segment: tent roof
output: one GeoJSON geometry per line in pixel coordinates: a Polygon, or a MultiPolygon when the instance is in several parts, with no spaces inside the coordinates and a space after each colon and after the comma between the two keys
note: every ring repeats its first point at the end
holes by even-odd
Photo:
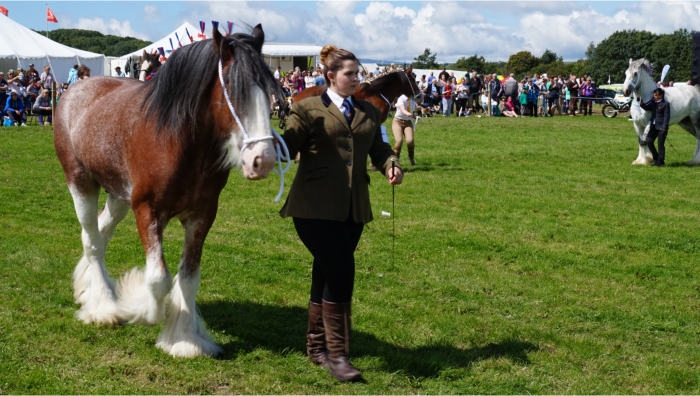
{"type": "MultiPolygon", "coordinates": [[[[204,38],[198,36],[201,32],[200,28],[195,27],[189,23],[185,22],[173,31],[162,38],[141,49],[120,57],[120,59],[126,59],[132,57],[140,57],[144,51],[149,52],[157,51],[160,46],[164,49],[167,57],[172,50],[191,43],[190,38],[194,41],[199,41],[204,38]]],[[[321,46],[302,44],[270,43],[264,43],[262,50],[263,55],[268,56],[318,56],[322,48],[321,46]]],[[[207,38],[210,36],[210,32],[205,32],[207,38]]]]}
{"type": "Polygon", "coordinates": [[[47,57],[72,58],[77,62],[77,57],[86,58],[104,58],[104,55],[81,50],[66,46],[41,35],[31,30],[0,13],[0,58],[42,58],[46,59],[47,57]]]}
{"type": "Polygon", "coordinates": [[[262,53],[266,56],[317,56],[320,54],[322,47],[317,45],[301,44],[273,43],[263,43],[262,53]]]}
{"type": "Polygon", "coordinates": [[[157,51],[159,47],[163,48],[167,57],[173,50],[185,45],[189,44],[193,41],[199,41],[203,39],[203,37],[197,35],[201,33],[200,29],[195,27],[189,23],[185,22],[167,35],[143,48],[120,57],[122,59],[133,57],[140,57],[145,50],[148,53],[157,51]]]}

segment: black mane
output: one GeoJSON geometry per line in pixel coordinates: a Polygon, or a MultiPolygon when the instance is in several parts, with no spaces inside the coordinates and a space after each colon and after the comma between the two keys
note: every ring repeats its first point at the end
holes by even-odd
{"type": "Polygon", "coordinates": [[[280,86],[265,63],[263,57],[256,49],[261,47],[263,43],[257,43],[253,36],[241,32],[222,38],[218,53],[213,39],[204,40],[185,46],[174,51],[150,82],[144,85],[146,92],[142,105],[148,117],[155,117],[159,130],[176,135],[188,133],[192,136],[201,125],[200,117],[210,105],[213,84],[219,84],[218,70],[220,56],[225,50],[232,53],[232,63],[224,79],[231,100],[235,108],[247,99],[250,84],[256,84],[265,92],[278,98],[283,97],[280,86]]]}

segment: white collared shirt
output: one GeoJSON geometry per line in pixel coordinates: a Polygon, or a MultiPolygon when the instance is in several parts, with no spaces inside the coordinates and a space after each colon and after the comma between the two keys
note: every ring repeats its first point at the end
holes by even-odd
{"type": "MultiPolygon", "coordinates": [[[[344,112],[343,103],[344,98],[331,89],[330,88],[326,91],[328,95],[331,100],[341,112],[342,113],[344,112]]],[[[352,100],[352,97],[347,97],[347,98],[354,107],[354,104],[352,100]]]]}

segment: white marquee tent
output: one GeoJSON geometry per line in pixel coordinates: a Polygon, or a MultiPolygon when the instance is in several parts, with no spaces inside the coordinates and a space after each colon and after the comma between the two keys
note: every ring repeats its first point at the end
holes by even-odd
{"type": "Polygon", "coordinates": [[[69,70],[76,64],[83,64],[89,67],[92,75],[104,75],[104,55],[72,48],[56,42],[31,30],[0,13],[0,70],[6,73],[10,69],[27,69],[30,64],[35,64],[35,68],[41,73],[45,65],[50,65],[57,82],[61,83],[67,80],[69,70]]]}
{"type": "MultiPolygon", "coordinates": [[[[302,44],[266,43],[263,46],[262,51],[265,60],[272,70],[276,69],[279,65],[283,71],[291,70],[293,67],[298,65],[305,69],[308,63],[308,58],[313,57],[313,65],[317,64],[321,46],[302,44]]],[[[144,51],[149,52],[157,51],[160,46],[168,57],[173,50],[191,43],[191,41],[198,41],[203,39],[201,29],[186,22],[162,38],[143,48],[115,59],[111,61],[111,71],[114,71],[115,67],[120,66],[122,70],[125,70],[126,65],[130,58],[137,59],[141,57],[144,51]]],[[[211,34],[210,30],[203,33],[208,38],[211,34]]]]}

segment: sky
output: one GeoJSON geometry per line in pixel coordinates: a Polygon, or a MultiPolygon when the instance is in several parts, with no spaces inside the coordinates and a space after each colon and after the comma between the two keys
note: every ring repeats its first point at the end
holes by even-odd
{"type": "Polygon", "coordinates": [[[10,18],[31,29],[40,30],[65,28],[95,30],[105,34],[155,41],[175,30],[183,21],[199,27],[199,21],[206,21],[206,33],[211,34],[211,20],[219,21],[223,32],[227,20],[234,23],[234,31],[248,32],[250,27],[260,22],[266,35],[266,42],[311,44],[318,45],[333,44],[351,51],[361,59],[409,62],[429,49],[439,63],[452,63],[462,57],[481,56],[487,61],[507,61],[509,56],[520,51],[528,51],[538,58],[548,49],[567,62],[585,58],[585,51],[591,43],[595,45],[619,30],[644,30],[657,34],[670,34],[677,30],[700,31],[700,0],[574,1],[544,1],[536,0],[514,1],[273,1],[90,1],[0,1],[0,5],[8,9],[10,18]],[[59,23],[46,23],[46,7],[53,11],[59,23]]]}

